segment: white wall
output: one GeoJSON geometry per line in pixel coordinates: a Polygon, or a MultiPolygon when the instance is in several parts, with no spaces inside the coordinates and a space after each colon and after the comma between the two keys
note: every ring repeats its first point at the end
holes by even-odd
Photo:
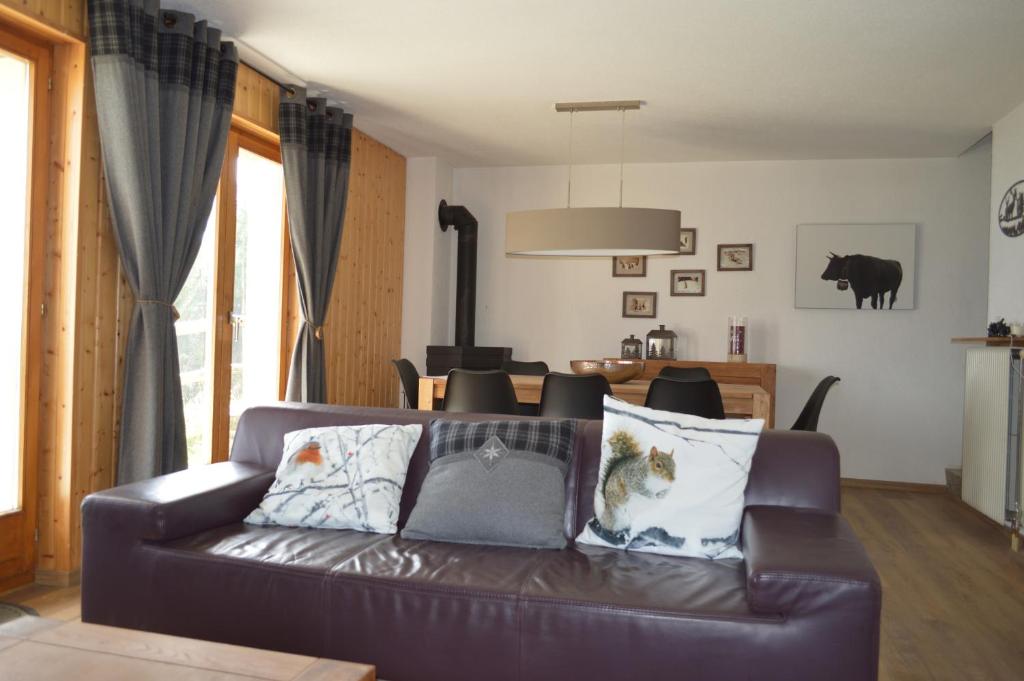
{"type": "MultiPolygon", "coordinates": [[[[658,291],[658,319],[685,337],[681,357],[712,360],[725,359],[727,316],[745,313],[750,319],[750,360],[778,363],[778,426],[788,428],[819,378],[831,373],[843,378],[827,401],[820,428],[836,437],[843,456],[843,474],[850,477],[941,483],[945,466],[960,462],[963,382],[962,351],[948,339],[984,328],[987,278],[990,149],[986,143],[959,159],[651,164],[626,166],[625,205],[681,209],[684,225],[698,227],[697,255],[649,258],[647,278],[612,278],[609,259],[509,258],[504,253],[504,224],[507,211],[564,205],[566,168],[560,167],[471,168],[454,171],[454,198],[472,211],[480,221],[477,343],[513,346],[516,359],[545,360],[556,370],[567,370],[570,359],[617,355],[620,339],[632,332],[642,337],[656,321],[621,319],[621,294],[625,289],[658,291]],[[795,225],[806,222],[913,222],[919,224],[917,310],[892,312],[794,309],[795,225]],[[755,270],[748,273],[715,272],[715,245],[734,242],[755,242],[755,270]],[[707,298],[673,298],[668,295],[669,269],[700,268],[708,270],[707,298]]],[[[573,205],[613,205],[617,200],[618,166],[587,166],[574,169],[573,205]]]]}
{"type": "Polygon", "coordinates": [[[426,346],[430,344],[450,344],[452,335],[452,314],[453,296],[451,292],[454,240],[450,232],[446,234],[439,229],[437,218],[437,207],[441,198],[451,200],[452,170],[442,159],[430,158],[408,158],[406,169],[406,222],[405,226],[401,356],[410,359],[421,373],[425,372],[426,346]]]}
{"type": "Polygon", "coordinates": [[[1006,191],[1016,182],[1024,179],[1024,103],[996,123],[993,130],[990,220],[990,274],[988,296],[989,305],[988,316],[989,321],[1005,317],[1009,322],[1024,322],[1024,236],[1009,238],[1000,231],[997,216],[999,205],[1006,191]]]}

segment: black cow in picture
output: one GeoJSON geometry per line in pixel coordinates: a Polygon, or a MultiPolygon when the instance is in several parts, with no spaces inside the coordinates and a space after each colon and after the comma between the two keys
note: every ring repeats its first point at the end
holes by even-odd
{"type": "Polygon", "coordinates": [[[825,281],[837,281],[837,288],[842,291],[852,288],[855,297],[857,309],[862,309],[863,300],[870,297],[872,309],[885,308],[885,293],[889,293],[889,309],[892,309],[903,278],[903,269],[900,261],[883,259],[859,254],[842,256],[830,252],[828,265],[820,277],[825,281]]]}

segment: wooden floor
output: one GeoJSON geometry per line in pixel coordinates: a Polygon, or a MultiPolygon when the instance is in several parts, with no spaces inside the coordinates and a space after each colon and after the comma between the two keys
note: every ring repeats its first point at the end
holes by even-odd
{"type": "Polygon", "coordinates": [[[59,588],[43,586],[32,584],[0,595],[0,601],[22,605],[32,608],[37,611],[38,615],[45,618],[67,621],[80,620],[81,608],[81,590],[79,586],[59,588]]]}
{"type": "MultiPolygon", "coordinates": [[[[883,613],[880,676],[881,681],[1018,681],[1024,678],[1024,555],[1010,552],[1007,538],[996,528],[945,494],[851,488],[843,489],[844,513],[866,546],[883,580],[883,613]]],[[[24,604],[51,618],[71,620],[80,617],[79,587],[62,589],[28,586],[1,596],[0,600],[24,604]]]]}
{"type": "Polygon", "coordinates": [[[886,681],[922,680],[951,681],[1018,681],[1024,678],[1024,554],[1009,551],[1009,539],[1001,531],[947,494],[857,489],[843,489],[843,511],[867,549],[883,581],[883,611],[880,678],[886,681]]]}

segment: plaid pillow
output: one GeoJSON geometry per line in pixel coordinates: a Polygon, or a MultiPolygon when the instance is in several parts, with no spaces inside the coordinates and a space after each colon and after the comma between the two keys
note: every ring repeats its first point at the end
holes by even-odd
{"type": "Polygon", "coordinates": [[[576,424],[574,420],[468,422],[436,420],[431,423],[431,466],[419,494],[416,505],[402,534],[404,538],[541,548],[564,548],[567,542],[563,531],[565,477],[572,459],[576,424]]]}

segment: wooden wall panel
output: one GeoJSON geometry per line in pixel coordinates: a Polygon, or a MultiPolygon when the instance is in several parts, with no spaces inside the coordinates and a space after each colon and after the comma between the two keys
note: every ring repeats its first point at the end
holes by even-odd
{"type": "Polygon", "coordinates": [[[239,64],[236,87],[236,94],[233,113],[244,118],[262,128],[276,134],[278,130],[279,87],[243,64],[239,64]]]}
{"type": "Polygon", "coordinates": [[[398,402],[397,382],[390,360],[400,356],[400,346],[405,205],[405,158],[369,136],[354,129],[352,169],[343,237],[336,278],[324,331],[328,368],[328,401],[332,403],[371,406],[395,406],[398,402]]]}
{"type": "Polygon", "coordinates": [[[44,24],[60,32],[79,38],[85,36],[86,16],[86,0],[0,0],[0,4],[10,10],[44,24]]]}

